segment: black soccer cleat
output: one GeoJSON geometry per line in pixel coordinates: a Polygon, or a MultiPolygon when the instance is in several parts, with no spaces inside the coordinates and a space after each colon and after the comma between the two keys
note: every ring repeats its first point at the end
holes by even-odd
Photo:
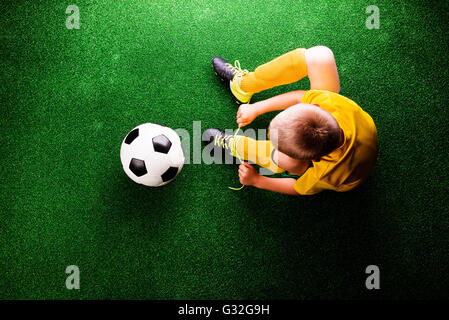
{"type": "Polygon", "coordinates": [[[212,60],[212,65],[215,71],[215,74],[220,77],[221,81],[229,81],[230,89],[231,92],[235,98],[237,104],[249,103],[253,94],[254,93],[243,91],[240,87],[240,80],[242,76],[250,72],[247,70],[242,70],[240,66],[240,62],[236,59],[233,66],[221,57],[216,56],[212,60]]]}
{"type": "Polygon", "coordinates": [[[215,137],[220,137],[225,136],[225,132],[222,130],[214,128],[208,128],[210,129],[206,129],[203,133],[203,135],[202,139],[205,144],[208,144],[212,142],[217,138],[215,137]]]}
{"type": "Polygon", "coordinates": [[[223,80],[232,81],[234,77],[238,70],[224,59],[221,57],[217,56],[213,58],[212,59],[212,65],[214,69],[216,75],[220,77],[223,80]]]}
{"type": "Polygon", "coordinates": [[[204,131],[202,139],[206,145],[213,144],[212,146],[215,151],[223,152],[221,151],[225,149],[225,153],[233,157],[237,157],[236,154],[236,136],[227,134],[223,131],[215,128],[209,128],[204,131]]]}

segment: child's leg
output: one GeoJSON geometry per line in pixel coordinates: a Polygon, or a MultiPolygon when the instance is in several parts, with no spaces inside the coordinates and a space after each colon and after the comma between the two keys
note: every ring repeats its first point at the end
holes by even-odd
{"type": "Polygon", "coordinates": [[[340,87],[337,69],[333,53],[329,48],[322,46],[317,46],[309,49],[299,48],[289,52],[263,65],[257,67],[255,71],[243,76],[241,80],[241,89],[247,92],[255,93],[277,86],[287,84],[298,81],[308,75],[312,89],[318,89],[339,92],[340,87]]]}
{"type": "Polygon", "coordinates": [[[250,72],[242,77],[240,85],[242,90],[255,93],[277,86],[286,84],[298,81],[306,76],[307,76],[307,68],[305,60],[305,53],[306,49],[300,48],[289,52],[271,61],[256,68],[254,72],[250,72]]]}
{"type": "Polygon", "coordinates": [[[311,89],[324,90],[330,91],[338,93],[340,90],[340,86],[339,77],[335,60],[333,53],[329,48],[322,46],[317,46],[306,50],[305,56],[308,72],[308,76],[310,81],[311,89]]]}
{"type": "Polygon", "coordinates": [[[280,173],[286,171],[278,166],[272,159],[272,155],[274,148],[270,140],[256,140],[246,136],[237,136],[236,149],[237,154],[245,160],[255,163],[260,166],[268,169],[274,173],[280,173]]]}

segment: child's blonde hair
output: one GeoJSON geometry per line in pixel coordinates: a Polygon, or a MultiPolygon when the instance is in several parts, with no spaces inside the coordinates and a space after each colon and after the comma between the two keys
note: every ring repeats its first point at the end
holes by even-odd
{"type": "Polygon", "coordinates": [[[271,122],[269,128],[270,139],[273,143],[275,148],[293,158],[301,160],[311,160],[318,161],[321,157],[326,155],[338,147],[340,139],[340,128],[337,121],[330,113],[323,109],[313,105],[307,104],[300,104],[291,107],[278,114],[271,122]]]}

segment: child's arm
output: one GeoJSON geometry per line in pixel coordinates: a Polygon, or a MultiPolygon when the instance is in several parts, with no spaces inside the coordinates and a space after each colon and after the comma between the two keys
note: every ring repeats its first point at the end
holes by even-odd
{"type": "Polygon", "coordinates": [[[296,90],[298,91],[293,91],[283,94],[261,101],[257,102],[253,104],[244,104],[240,106],[237,115],[237,122],[239,125],[239,127],[245,126],[250,123],[258,116],[267,112],[284,110],[293,105],[300,103],[302,98],[306,91],[300,90],[296,90]]]}
{"type": "Polygon", "coordinates": [[[245,185],[250,185],[258,188],[280,193],[291,195],[299,195],[294,188],[296,180],[292,178],[272,178],[263,176],[257,173],[256,169],[246,161],[239,166],[239,178],[241,183],[245,185]]]}

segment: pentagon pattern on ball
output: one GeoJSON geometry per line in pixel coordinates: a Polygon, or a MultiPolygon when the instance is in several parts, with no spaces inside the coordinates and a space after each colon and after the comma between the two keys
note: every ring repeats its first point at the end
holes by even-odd
{"type": "Polygon", "coordinates": [[[166,182],[174,178],[176,175],[178,171],[178,168],[174,167],[169,167],[165,173],[163,173],[161,177],[162,177],[163,182],[166,182]]]}
{"type": "Polygon", "coordinates": [[[125,143],[129,145],[130,144],[139,136],[139,129],[137,128],[129,132],[129,133],[125,139],[125,143]]]}
{"type": "Polygon", "coordinates": [[[170,149],[172,144],[171,141],[164,135],[162,134],[157,136],[152,139],[155,153],[156,152],[164,153],[166,154],[168,153],[170,149]]]}
{"type": "Polygon", "coordinates": [[[145,175],[147,172],[146,166],[144,161],[142,160],[137,159],[133,158],[130,162],[129,169],[138,177],[145,175]]]}

